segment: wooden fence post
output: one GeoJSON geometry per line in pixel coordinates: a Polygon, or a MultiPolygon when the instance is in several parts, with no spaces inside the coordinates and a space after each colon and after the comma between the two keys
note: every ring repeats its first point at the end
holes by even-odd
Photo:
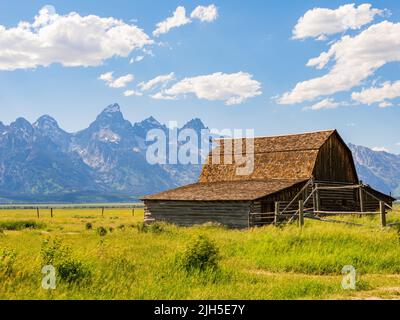
{"type": "Polygon", "coordinates": [[[315,207],[316,211],[320,211],[320,198],[319,185],[317,182],[315,185],[315,202],[316,200],[315,207]]]}
{"type": "Polygon", "coordinates": [[[105,208],[103,206],[102,211],[102,217],[104,217],[104,212],[105,208]]]}
{"type": "Polygon", "coordinates": [[[359,188],[360,207],[360,211],[363,212],[364,212],[364,203],[363,190],[361,185],[359,188]]]}
{"type": "Polygon", "coordinates": [[[36,210],[37,212],[37,218],[41,218],[40,217],[39,207],[35,208],[38,210],[36,210]]]}
{"type": "Polygon", "coordinates": [[[51,217],[52,219],[53,217],[53,208],[50,209],[51,217]]]}
{"type": "Polygon", "coordinates": [[[132,211],[132,216],[135,216],[135,208],[133,208],[132,211]]]}
{"type": "Polygon", "coordinates": [[[274,220],[274,224],[277,225],[279,221],[278,222],[279,218],[279,208],[280,204],[278,200],[276,203],[275,201],[275,207],[274,220]]]}
{"type": "Polygon", "coordinates": [[[304,225],[304,202],[303,200],[299,200],[299,226],[301,229],[304,225]]]}
{"type": "Polygon", "coordinates": [[[382,201],[380,201],[380,207],[381,223],[382,227],[386,227],[386,214],[385,203],[382,201]]]}

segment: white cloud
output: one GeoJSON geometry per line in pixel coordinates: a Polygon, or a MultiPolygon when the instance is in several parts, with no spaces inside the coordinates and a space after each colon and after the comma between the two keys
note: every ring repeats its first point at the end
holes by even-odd
{"type": "Polygon", "coordinates": [[[298,83],[293,90],[285,93],[277,99],[279,104],[293,104],[315,99],[321,96],[326,96],[343,91],[347,91],[361,84],[363,80],[374,74],[377,69],[390,62],[400,61],[400,23],[393,23],[386,21],[373,25],[356,36],[352,37],[346,36],[331,46],[328,52],[324,52],[317,57],[308,61],[307,66],[314,66],[318,69],[323,69],[332,59],[335,63],[326,75],[298,83]]]}
{"type": "Polygon", "coordinates": [[[380,103],[379,106],[381,108],[385,108],[393,106],[393,105],[392,103],[387,101],[384,101],[380,103]]]}
{"type": "Polygon", "coordinates": [[[108,59],[115,56],[127,57],[133,50],[142,48],[146,45],[154,43],[143,30],[134,25],[129,25],[120,20],[113,18],[104,18],[94,15],[82,16],[74,12],[64,15],[57,14],[52,6],[43,7],[32,23],[22,21],[16,27],[8,28],[0,25],[0,70],[6,70],[27,69],[59,63],[66,67],[87,66],[98,66],[108,59]]]}
{"type": "Polygon", "coordinates": [[[364,89],[360,92],[352,92],[352,99],[361,103],[367,104],[369,105],[375,103],[380,103],[380,108],[382,108],[394,105],[386,100],[391,100],[400,97],[400,80],[395,82],[384,82],[381,86],[377,87],[373,87],[366,89],[364,89]]]}
{"type": "Polygon", "coordinates": [[[334,101],[334,99],[330,98],[328,98],[321,101],[310,106],[304,108],[304,110],[317,110],[330,109],[334,109],[340,106],[341,104],[338,102],[334,101]]]}
{"type": "Polygon", "coordinates": [[[132,74],[128,74],[124,76],[119,77],[115,79],[114,80],[113,73],[114,72],[108,72],[101,75],[100,75],[98,79],[105,81],[109,87],[114,88],[121,88],[126,87],[126,85],[134,80],[134,76],[132,74]]]}
{"type": "Polygon", "coordinates": [[[133,90],[127,90],[122,94],[125,94],[123,95],[127,97],[132,96],[142,96],[144,95],[140,92],[133,90]]]}
{"type": "Polygon", "coordinates": [[[376,152],[387,152],[388,154],[389,150],[387,148],[383,147],[375,147],[371,149],[376,152]]]}
{"type": "MultiPolygon", "coordinates": [[[[163,34],[168,33],[171,29],[179,27],[193,22],[186,14],[186,9],[182,6],[177,7],[172,16],[169,17],[163,21],[157,23],[156,28],[153,32],[153,36],[157,37],[163,34]]],[[[192,11],[191,16],[192,19],[197,19],[203,22],[211,22],[217,19],[218,15],[218,10],[216,6],[212,4],[206,7],[204,6],[198,6],[192,11]]]]}
{"type": "Polygon", "coordinates": [[[163,92],[156,92],[158,93],[151,94],[150,97],[157,100],[177,100],[177,97],[169,96],[164,95],[163,92]]]}
{"type": "Polygon", "coordinates": [[[140,62],[141,61],[145,58],[143,57],[145,56],[141,55],[130,59],[129,63],[132,64],[136,62],[140,62]]]}
{"type": "Polygon", "coordinates": [[[108,73],[101,74],[98,79],[102,80],[106,82],[112,82],[113,80],[113,72],[106,72],[108,73]]]}
{"type": "Polygon", "coordinates": [[[135,61],[138,62],[142,61],[144,58],[144,56],[139,56],[135,58],[135,61]]]}
{"type": "Polygon", "coordinates": [[[142,52],[147,55],[154,57],[154,54],[152,50],[147,48],[143,48],[142,52]]]}
{"type": "Polygon", "coordinates": [[[299,20],[293,31],[293,39],[303,39],[311,37],[320,40],[326,40],[328,35],[336,34],[350,29],[354,30],[359,29],[363,26],[373,21],[374,17],[377,15],[381,15],[386,11],[372,8],[371,4],[365,3],[356,7],[355,4],[346,4],[336,9],[320,8],[315,8],[308,11],[299,20]]]}
{"type": "Polygon", "coordinates": [[[156,77],[146,82],[143,82],[139,83],[138,87],[143,91],[147,91],[152,89],[161,84],[161,85],[171,81],[175,79],[175,75],[174,72],[169,73],[171,74],[161,75],[156,77]]]}
{"type": "Polygon", "coordinates": [[[196,19],[198,19],[203,22],[211,22],[216,20],[218,16],[218,11],[217,7],[213,4],[206,7],[204,6],[198,6],[193,10],[191,14],[191,18],[196,19]]]}
{"type": "Polygon", "coordinates": [[[191,21],[186,15],[186,11],[184,7],[182,6],[178,6],[172,16],[167,18],[167,19],[158,23],[157,22],[156,28],[153,32],[153,36],[157,37],[162,34],[168,33],[172,28],[174,28],[182,26],[191,22],[191,21]]]}
{"type": "Polygon", "coordinates": [[[194,77],[184,79],[178,82],[171,87],[160,92],[152,96],[153,98],[160,99],[178,99],[180,96],[192,93],[198,98],[214,101],[218,100],[223,101],[228,105],[240,104],[249,98],[257,96],[262,94],[261,89],[261,84],[257,81],[252,79],[252,74],[241,72],[229,74],[219,72],[213,74],[194,77]]]}

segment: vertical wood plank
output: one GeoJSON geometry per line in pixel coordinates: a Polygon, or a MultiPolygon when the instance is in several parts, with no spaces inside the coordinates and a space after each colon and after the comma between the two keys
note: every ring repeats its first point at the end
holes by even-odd
{"type": "Polygon", "coordinates": [[[381,223],[382,227],[386,227],[386,214],[385,203],[382,201],[380,201],[380,209],[381,219],[381,223]]]}
{"type": "Polygon", "coordinates": [[[320,211],[321,207],[320,209],[320,195],[319,191],[318,187],[319,189],[319,184],[315,184],[315,190],[316,188],[315,195],[315,207],[316,211],[320,211]]]}
{"type": "Polygon", "coordinates": [[[279,208],[280,204],[279,201],[276,201],[275,204],[275,209],[274,220],[274,224],[277,225],[279,221],[279,208]]]}
{"type": "Polygon", "coordinates": [[[301,200],[299,202],[299,227],[302,228],[303,228],[304,224],[304,202],[305,201],[301,200]]]}
{"type": "Polygon", "coordinates": [[[361,212],[364,212],[365,211],[364,206],[364,198],[362,186],[360,186],[359,189],[359,194],[360,204],[360,208],[361,212]]]}

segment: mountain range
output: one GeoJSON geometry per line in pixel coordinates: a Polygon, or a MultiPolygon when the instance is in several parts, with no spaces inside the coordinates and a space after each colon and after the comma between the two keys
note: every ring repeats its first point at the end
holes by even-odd
{"type": "Polygon", "coordinates": [[[391,194],[395,197],[400,198],[400,156],[383,151],[374,151],[366,147],[349,144],[349,148],[351,149],[359,177],[365,184],[369,184],[376,189],[387,194],[391,194]]]}
{"type": "MultiPolygon", "coordinates": [[[[23,118],[19,118],[8,126],[0,122],[0,203],[47,203],[52,202],[73,203],[96,202],[124,202],[137,200],[140,196],[191,183],[197,180],[202,165],[164,164],[150,164],[146,159],[147,144],[146,135],[150,129],[159,129],[168,137],[169,128],[152,117],[133,124],[124,118],[118,104],[112,104],[97,116],[96,120],[85,129],[75,133],[69,133],[60,128],[56,120],[46,114],[32,124],[23,118]]],[[[367,148],[350,144],[360,177],[364,182],[384,192],[400,195],[400,156],[383,152],[376,152],[367,148]]],[[[193,119],[177,130],[194,129],[200,137],[201,130],[207,129],[200,119],[193,119]]]]}

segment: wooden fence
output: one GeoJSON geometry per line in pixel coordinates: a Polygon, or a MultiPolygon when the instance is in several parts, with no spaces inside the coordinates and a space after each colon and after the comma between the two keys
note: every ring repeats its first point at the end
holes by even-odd
{"type": "Polygon", "coordinates": [[[41,217],[44,210],[50,211],[50,217],[53,218],[56,210],[64,210],[71,209],[69,210],[82,209],[99,209],[103,217],[107,209],[132,209],[132,216],[136,215],[135,214],[135,209],[143,209],[144,205],[141,203],[122,203],[120,204],[116,203],[114,204],[81,204],[77,205],[59,204],[43,204],[37,205],[31,204],[19,205],[15,204],[9,205],[0,205],[0,210],[33,210],[37,218],[41,217]]]}
{"type": "Polygon", "coordinates": [[[275,211],[264,213],[249,213],[249,226],[262,226],[268,224],[278,225],[282,223],[297,221],[300,227],[304,227],[304,219],[311,219],[323,222],[338,223],[361,226],[362,224],[347,221],[343,221],[329,218],[335,216],[347,216],[351,215],[360,217],[380,215],[380,223],[382,227],[400,225],[400,223],[392,223],[388,224],[386,220],[386,209],[394,210],[391,206],[380,199],[375,195],[369,191],[368,187],[361,184],[344,184],[316,182],[310,180],[298,193],[291,201],[281,201],[275,202],[275,211]],[[343,211],[337,210],[338,202],[343,211]],[[379,204],[379,210],[376,209],[379,204]]]}

